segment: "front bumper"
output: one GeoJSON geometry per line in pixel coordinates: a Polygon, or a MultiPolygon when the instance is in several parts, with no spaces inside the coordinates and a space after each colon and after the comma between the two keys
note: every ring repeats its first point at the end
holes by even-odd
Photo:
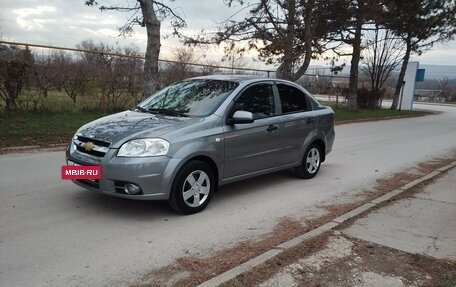
{"type": "Polygon", "coordinates": [[[137,158],[116,157],[118,149],[109,149],[107,153],[101,158],[85,154],[73,149],[69,146],[66,152],[67,163],[70,161],[82,165],[99,165],[102,169],[102,177],[99,181],[79,180],[72,181],[78,185],[87,189],[111,196],[133,199],[146,200],[167,200],[171,189],[172,179],[174,169],[177,165],[177,161],[165,156],[137,158]],[[141,188],[141,192],[137,194],[131,195],[126,193],[123,188],[128,183],[135,184],[141,188]]]}

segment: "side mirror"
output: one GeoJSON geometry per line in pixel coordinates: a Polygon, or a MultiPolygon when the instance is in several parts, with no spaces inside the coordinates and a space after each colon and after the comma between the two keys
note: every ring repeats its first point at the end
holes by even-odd
{"type": "Polygon", "coordinates": [[[251,112],[238,110],[239,111],[236,111],[232,117],[227,120],[227,125],[244,124],[253,123],[254,121],[253,115],[251,112]]]}

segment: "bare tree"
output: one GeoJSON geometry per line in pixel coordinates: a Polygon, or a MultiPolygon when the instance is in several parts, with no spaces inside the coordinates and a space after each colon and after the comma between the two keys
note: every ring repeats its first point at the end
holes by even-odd
{"type": "Polygon", "coordinates": [[[26,49],[20,49],[14,46],[0,45],[0,97],[5,103],[5,108],[7,113],[14,113],[17,109],[17,101],[24,86],[28,83],[33,62],[33,57],[27,46],[26,49]]]}
{"type": "Polygon", "coordinates": [[[64,91],[75,104],[76,102],[76,98],[85,92],[90,80],[86,62],[71,56],[69,54],[62,51],[58,51],[46,56],[41,55],[38,59],[35,70],[35,74],[36,82],[42,94],[46,99],[48,91],[55,88],[60,91],[64,91]]]}
{"type": "Polygon", "coordinates": [[[104,71],[105,67],[106,58],[111,57],[106,54],[114,51],[114,47],[112,47],[102,42],[96,43],[90,39],[81,41],[80,43],[76,45],[77,48],[86,51],[91,51],[89,52],[81,52],[79,55],[80,59],[86,66],[85,72],[87,77],[98,84],[103,76],[104,71]]]}
{"type": "Polygon", "coordinates": [[[37,55],[34,56],[35,60],[33,67],[33,83],[39,90],[42,97],[46,99],[48,95],[50,90],[54,88],[60,89],[62,86],[60,80],[60,78],[65,70],[66,69],[62,69],[62,64],[64,64],[61,59],[65,59],[64,52],[58,51],[47,55],[43,54],[37,55]]]}
{"type": "Polygon", "coordinates": [[[87,67],[84,62],[78,61],[70,61],[65,66],[66,70],[63,74],[64,79],[62,87],[65,92],[75,104],[77,97],[82,96],[86,92],[88,87],[90,83],[90,79],[88,78],[86,73],[87,67]]]}
{"type": "Polygon", "coordinates": [[[78,71],[84,70],[84,72],[71,75],[71,81],[67,81],[76,92],[86,89],[94,84],[101,90],[100,108],[104,110],[117,110],[136,103],[141,98],[143,75],[142,71],[143,61],[139,49],[136,45],[132,45],[122,48],[118,48],[102,43],[96,43],[91,40],[85,40],[78,44],[78,48],[89,51],[80,53],[80,61],[73,63],[75,66],[73,70],[78,71]]]}
{"type": "Polygon", "coordinates": [[[173,63],[173,68],[174,72],[178,74],[178,76],[182,77],[186,77],[191,71],[191,65],[192,63],[196,63],[199,59],[199,58],[196,54],[193,48],[187,47],[178,47],[180,48],[176,48],[173,52],[173,59],[176,63],[173,63]]]}
{"type": "Polygon", "coordinates": [[[161,72],[163,84],[170,84],[175,82],[192,76],[196,74],[192,69],[191,64],[197,62],[199,58],[192,47],[178,47],[173,51],[172,60],[173,62],[167,64],[165,69],[161,72]]]}
{"type": "Polygon", "coordinates": [[[132,56],[134,57],[125,58],[122,64],[124,72],[124,78],[125,88],[129,98],[134,100],[135,103],[141,99],[143,76],[141,68],[144,66],[143,61],[140,57],[140,51],[138,46],[134,45],[130,45],[130,46],[123,48],[123,53],[128,56],[132,56]]]}
{"type": "MultiPolygon", "coordinates": [[[[125,5],[119,4],[105,6],[100,4],[95,0],[86,0],[85,4],[89,6],[99,5],[101,11],[113,10],[130,13],[127,22],[119,28],[121,35],[126,36],[133,33],[133,28],[136,24],[147,29],[147,42],[144,66],[144,73],[143,92],[144,96],[149,95],[158,89],[159,84],[158,71],[158,63],[159,57],[161,36],[160,31],[162,18],[171,18],[171,24],[177,34],[177,30],[186,26],[186,24],[182,17],[178,14],[169,6],[165,4],[165,1],[153,0],[141,0],[133,1],[134,4],[130,5],[132,1],[126,1],[125,5]]],[[[171,3],[173,0],[169,0],[171,3]]]]}
{"type": "Polygon", "coordinates": [[[111,56],[106,56],[100,55],[100,59],[103,64],[103,68],[100,72],[99,85],[101,90],[100,109],[107,111],[112,111],[116,110],[121,107],[122,103],[121,99],[126,92],[124,88],[123,90],[124,79],[121,71],[123,67],[118,67],[118,65],[122,65],[117,59],[111,56]]]}
{"type": "Polygon", "coordinates": [[[81,52],[79,56],[83,62],[92,67],[91,75],[92,77],[96,75],[97,66],[100,64],[100,59],[99,55],[104,53],[107,49],[105,44],[100,42],[101,43],[96,43],[92,40],[90,39],[88,40],[84,40],[77,44],[76,45],[77,48],[81,50],[88,51],[92,51],[90,52],[81,52]]]}
{"type": "Polygon", "coordinates": [[[239,68],[243,68],[247,65],[244,58],[244,54],[247,50],[245,48],[235,47],[228,47],[225,49],[225,53],[222,59],[222,62],[227,62],[233,73],[235,69],[239,68]]]}
{"type": "Polygon", "coordinates": [[[404,50],[404,46],[403,41],[394,36],[391,30],[383,29],[377,24],[373,31],[369,31],[366,35],[365,47],[362,62],[365,66],[360,69],[367,74],[370,80],[371,88],[371,96],[368,100],[368,105],[370,108],[374,109],[381,104],[381,92],[384,85],[391,73],[401,62],[404,50]]]}
{"type": "Polygon", "coordinates": [[[41,55],[34,55],[35,61],[33,67],[33,84],[40,90],[40,94],[43,98],[47,98],[49,90],[51,90],[54,86],[54,80],[56,75],[55,72],[55,68],[52,62],[52,58],[48,55],[41,54],[41,55]]]}
{"type": "Polygon", "coordinates": [[[454,79],[452,84],[448,77],[445,77],[445,78],[437,80],[436,81],[436,85],[440,91],[441,89],[444,94],[445,94],[449,102],[455,102],[456,100],[456,82],[454,79]]]}

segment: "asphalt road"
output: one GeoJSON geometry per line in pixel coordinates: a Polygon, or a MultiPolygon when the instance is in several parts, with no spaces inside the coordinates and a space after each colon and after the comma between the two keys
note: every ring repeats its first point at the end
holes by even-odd
{"type": "Polygon", "coordinates": [[[417,106],[445,112],[441,114],[417,118],[361,123],[337,126],[334,150],[323,165],[318,176],[311,180],[296,179],[291,172],[283,172],[225,186],[214,197],[208,208],[202,213],[190,216],[180,216],[171,211],[165,202],[146,202],[125,200],[107,197],[85,190],[71,183],[60,179],[60,168],[64,161],[64,152],[46,152],[0,155],[0,286],[123,286],[134,281],[147,271],[170,263],[176,258],[187,254],[203,255],[243,240],[257,237],[270,231],[281,218],[289,216],[300,218],[321,213],[318,205],[346,201],[356,194],[371,187],[377,179],[413,166],[420,162],[447,155],[456,150],[456,106],[417,106]]]}

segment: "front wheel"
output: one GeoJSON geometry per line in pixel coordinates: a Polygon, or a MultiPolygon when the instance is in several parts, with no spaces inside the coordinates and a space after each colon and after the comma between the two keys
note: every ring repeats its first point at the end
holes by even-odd
{"type": "Polygon", "coordinates": [[[205,163],[200,161],[191,161],[182,167],[177,174],[173,183],[169,201],[172,208],[177,211],[184,214],[193,214],[202,211],[208,204],[215,190],[215,182],[212,169],[205,163]]]}
{"type": "Polygon", "coordinates": [[[322,156],[320,147],[315,144],[311,144],[307,149],[304,155],[301,165],[295,168],[296,173],[299,177],[307,179],[315,177],[319,170],[320,169],[322,156]]]}

